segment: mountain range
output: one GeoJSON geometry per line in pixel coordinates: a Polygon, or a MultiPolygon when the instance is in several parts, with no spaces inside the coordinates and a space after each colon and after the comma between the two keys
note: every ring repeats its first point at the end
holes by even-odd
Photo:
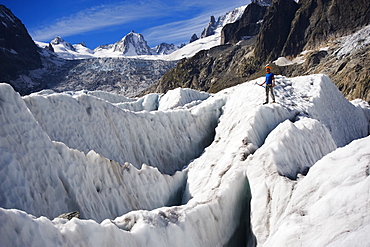
{"type": "Polygon", "coordinates": [[[41,48],[47,49],[55,53],[62,58],[71,60],[78,59],[94,58],[99,57],[130,57],[146,55],[167,55],[179,49],[181,47],[178,47],[173,44],[162,43],[155,47],[151,48],[147,45],[147,41],[145,39],[142,34],[136,33],[132,31],[126,35],[120,40],[113,44],[101,45],[92,50],[86,47],[85,43],[81,43],[73,45],[65,40],[59,36],[55,37],[50,43],[36,42],[41,48]]]}
{"type": "Polygon", "coordinates": [[[0,5],[2,24],[3,31],[0,35],[1,40],[8,42],[0,52],[4,52],[3,62],[7,67],[0,68],[0,80],[9,83],[21,94],[27,94],[44,89],[52,89],[58,91],[64,91],[72,89],[103,90],[120,93],[129,96],[133,96],[141,92],[152,84],[158,81],[169,69],[173,68],[180,59],[193,56],[198,51],[218,45],[220,41],[218,33],[223,26],[238,19],[243,13],[245,5],[227,13],[219,18],[216,34],[198,40],[187,45],[178,47],[172,44],[162,43],[153,48],[149,48],[146,41],[142,35],[132,31],[114,44],[102,45],[92,50],[86,47],[83,42],[73,45],[58,36],[48,43],[37,42],[36,47],[21,21],[10,12],[4,5],[0,5]],[[24,47],[34,52],[29,53],[23,53],[21,62],[12,54],[20,52],[16,46],[12,47],[14,38],[24,47]],[[15,34],[14,30],[20,30],[23,35],[15,34]],[[32,43],[22,43],[24,39],[32,43]],[[27,60],[27,54],[32,56],[27,60]],[[122,68],[125,68],[125,73],[122,73],[122,68]],[[5,49],[8,45],[10,49],[5,49]]]}

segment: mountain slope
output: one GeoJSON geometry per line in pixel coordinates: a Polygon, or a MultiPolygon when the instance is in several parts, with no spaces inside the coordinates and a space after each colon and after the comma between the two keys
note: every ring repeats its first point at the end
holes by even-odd
{"type": "Polygon", "coordinates": [[[22,92],[24,92],[23,87],[30,87],[26,83],[19,85],[12,82],[21,74],[26,74],[30,70],[38,69],[42,67],[42,63],[38,48],[33,41],[21,21],[11,13],[12,12],[3,5],[0,5],[0,65],[0,81],[10,83],[13,87],[22,92]]]}
{"type": "Polygon", "coordinates": [[[228,43],[235,44],[240,40],[249,38],[258,34],[262,21],[267,10],[267,6],[262,6],[256,3],[252,3],[247,6],[243,14],[240,19],[232,23],[230,23],[224,26],[221,33],[221,44],[226,44],[228,43]]]}
{"type": "Polygon", "coordinates": [[[259,60],[264,61],[269,61],[274,60],[278,58],[285,44],[291,29],[291,24],[294,18],[296,12],[299,8],[299,5],[293,0],[280,0],[275,2],[269,9],[265,17],[259,34],[257,40],[255,50],[255,55],[259,60]]]}

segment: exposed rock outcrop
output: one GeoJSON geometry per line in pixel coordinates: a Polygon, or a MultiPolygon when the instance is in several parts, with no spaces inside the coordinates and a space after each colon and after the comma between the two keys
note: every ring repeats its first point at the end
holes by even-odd
{"type": "Polygon", "coordinates": [[[370,24],[370,2],[365,0],[356,0],[352,1],[340,0],[299,0],[300,7],[296,14],[294,19],[292,22],[290,33],[280,54],[284,56],[299,54],[302,50],[308,50],[316,47],[323,43],[327,42],[328,40],[350,34],[362,27],[370,24]]]}

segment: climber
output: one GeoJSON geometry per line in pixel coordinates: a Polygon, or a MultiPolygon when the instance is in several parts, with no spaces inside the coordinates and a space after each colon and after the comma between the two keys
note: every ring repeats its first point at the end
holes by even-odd
{"type": "Polygon", "coordinates": [[[277,103],[275,101],[274,91],[273,93],[273,88],[275,85],[275,80],[274,75],[271,71],[271,67],[267,66],[266,65],[265,71],[266,69],[266,76],[265,80],[262,84],[258,84],[261,86],[266,83],[265,92],[266,90],[266,101],[262,104],[267,104],[269,101],[269,91],[271,94],[271,98],[272,96],[273,103],[277,103]]]}

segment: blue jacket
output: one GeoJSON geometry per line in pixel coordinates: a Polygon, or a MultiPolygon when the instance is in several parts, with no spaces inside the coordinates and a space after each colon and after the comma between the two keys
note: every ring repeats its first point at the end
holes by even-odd
{"type": "Polygon", "coordinates": [[[274,77],[274,75],[271,71],[270,73],[267,73],[266,76],[266,85],[271,84],[272,84],[272,81],[274,77]]]}

